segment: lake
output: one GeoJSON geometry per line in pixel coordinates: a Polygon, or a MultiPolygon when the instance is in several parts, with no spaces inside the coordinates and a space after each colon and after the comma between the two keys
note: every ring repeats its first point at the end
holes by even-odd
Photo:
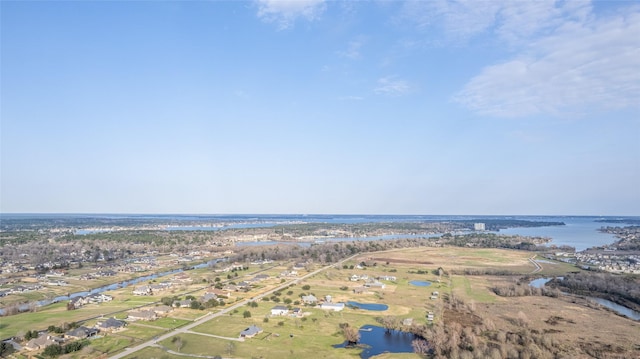
{"type": "MultiPolygon", "coordinates": [[[[412,341],[416,338],[413,334],[407,332],[397,331],[388,332],[382,327],[370,325],[366,325],[360,328],[360,344],[365,346],[360,355],[361,359],[367,359],[374,356],[385,353],[413,353],[412,341]]],[[[347,343],[334,345],[334,348],[345,348],[347,343]]],[[[357,350],[349,348],[347,350],[357,350]]]]}
{"type": "Polygon", "coordinates": [[[413,280],[408,283],[415,286],[426,287],[431,285],[431,282],[427,281],[413,280]]]}

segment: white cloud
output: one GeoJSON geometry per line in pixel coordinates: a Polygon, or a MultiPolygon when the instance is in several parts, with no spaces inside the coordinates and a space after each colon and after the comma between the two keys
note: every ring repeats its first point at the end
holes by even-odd
{"type": "MultiPolygon", "coordinates": [[[[584,8],[579,9],[581,13],[564,22],[548,25],[553,27],[548,34],[534,39],[510,60],[484,68],[481,73],[470,80],[455,99],[469,108],[482,114],[504,117],[515,117],[539,114],[564,115],[579,115],[583,112],[602,109],[616,109],[640,105],[640,13],[638,7],[630,7],[627,12],[599,19],[584,13],[584,8]]],[[[521,31],[524,37],[535,29],[521,31]]]]}
{"type": "MultiPolygon", "coordinates": [[[[590,1],[584,0],[561,1],[557,0],[523,1],[501,0],[484,1],[479,4],[477,0],[433,0],[431,1],[411,1],[404,4],[400,17],[401,21],[407,21],[415,25],[419,29],[427,31],[436,30],[441,30],[446,40],[450,42],[464,42],[484,33],[494,33],[500,38],[513,45],[520,44],[527,41],[530,36],[543,33],[566,20],[584,19],[590,14],[591,6],[590,1]]],[[[441,33],[437,32],[439,38],[441,33]]]]}
{"type": "Polygon", "coordinates": [[[276,24],[280,30],[288,29],[293,26],[295,22],[298,18],[302,18],[311,21],[315,20],[320,17],[325,10],[326,6],[324,0],[257,0],[258,10],[257,16],[263,21],[276,24]]]}
{"type": "Polygon", "coordinates": [[[373,90],[376,94],[393,96],[397,96],[407,94],[411,89],[411,87],[407,81],[390,76],[378,79],[376,88],[373,90]]]}
{"type": "Polygon", "coordinates": [[[353,40],[349,42],[346,50],[337,52],[339,55],[353,60],[361,58],[361,54],[360,50],[364,44],[364,40],[362,38],[358,38],[360,39],[353,40]]]}

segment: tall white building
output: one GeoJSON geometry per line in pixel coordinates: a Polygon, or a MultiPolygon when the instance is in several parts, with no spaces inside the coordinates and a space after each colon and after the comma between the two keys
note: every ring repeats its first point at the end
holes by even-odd
{"type": "Polygon", "coordinates": [[[484,231],[485,229],[485,223],[474,223],[474,230],[477,231],[484,231]]]}

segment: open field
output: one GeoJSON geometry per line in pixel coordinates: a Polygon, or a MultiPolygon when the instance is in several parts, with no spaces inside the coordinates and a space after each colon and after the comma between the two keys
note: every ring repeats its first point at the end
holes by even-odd
{"type": "MultiPolygon", "coordinates": [[[[545,340],[556,343],[571,358],[582,358],[586,351],[602,354],[609,350],[623,357],[640,356],[635,346],[640,335],[640,324],[572,297],[499,297],[492,291],[493,286],[512,283],[536,270],[530,260],[532,252],[492,249],[448,248],[412,248],[362,255],[342,265],[337,265],[257,301],[257,307],[246,305],[157,343],[166,349],[185,354],[213,356],[218,355],[229,358],[359,358],[359,349],[336,349],[331,346],[345,342],[339,324],[346,323],[354,327],[370,324],[376,325],[379,317],[392,316],[400,320],[412,317],[414,325],[427,324],[426,313],[433,312],[436,325],[459,322],[463,327],[491,322],[493,326],[509,333],[519,333],[524,326],[530,331],[544,335],[545,340]],[[314,294],[320,301],[329,295],[333,302],[355,301],[360,303],[385,304],[390,307],[382,312],[347,307],[339,313],[302,305],[301,295],[314,294]],[[365,283],[364,279],[350,280],[354,276],[363,277],[395,276],[395,280],[381,280],[385,288],[367,288],[361,294],[354,291],[365,283]],[[305,312],[303,317],[271,316],[271,308],[277,305],[300,307],[305,312]],[[255,337],[238,342],[239,332],[253,324],[264,330],[255,337]],[[461,314],[450,308],[452,298],[465,303],[469,313],[461,314]],[[432,285],[423,287],[410,284],[412,280],[427,281],[432,285]],[[429,298],[435,290],[440,294],[433,299],[429,298]],[[355,266],[364,261],[366,265],[360,269],[355,266]],[[467,270],[479,274],[465,275],[467,270]],[[245,319],[244,311],[251,312],[245,319]]],[[[217,312],[221,308],[211,308],[205,311],[182,308],[157,321],[131,323],[126,330],[94,340],[90,348],[101,353],[114,353],[186,324],[210,311],[217,312]]],[[[58,326],[64,318],[84,310],[67,311],[61,302],[38,313],[22,314],[14,318],[31,318],[23,326],[49,321],[58,326]]],[[[254,297],[280,284],[279,273],[288,267],[283,265],[263,271],[271,277],[259,283],[248,293],[240,293],[231,301],[254,297]]],[[[131,296],[130,289],[114,291],[115,301],[101,305],[111,309],[118,305],[124,307],[155,301],[168,294],[146,297],[131,296]]],[[[126,358],[187,358],[155,347],[131,354],[126,358]]],[[[578,269],[560,262],[551,263],[541,262],[543,270],[535,275],[559,275],[578,269]]],[[[383,354],[380,358],[418,358],[417,354],[383,354]]],[[[233,279],[239,281],[253,277],[255,272],[241,272],[233,279]]],[[[193,283],[181,289],[192,290],[203,286],[203,282],[195,279],[193,283]]],[[[193,278],[210,277],[210,272],[200,270],[193,278]]],[[[479,337],[486,340],[496,334],[486,330],[479,337]]],[[[0,327],[0,332],[15,328],[13,323],[0,327]]],[[[192,293],[198,297],[203,291],[198,290],[192,293]]]]}

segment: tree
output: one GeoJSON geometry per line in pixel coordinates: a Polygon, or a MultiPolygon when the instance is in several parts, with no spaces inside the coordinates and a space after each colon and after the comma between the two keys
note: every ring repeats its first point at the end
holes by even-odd
{"type": "Polygon", "coordinates": [[[250,318],[251,316],[251,312],[249,310],[245,310],[243,313],[243,317],[246,318],[250,318]]]}
{"type": "Polygon", "coordinates": [[[9,343],[4,342],[0,342],[0,357],[5,357],[14,352],[14,347],[9,343]]]}
{"type": "Polygon", "coordinates": [[[55,344],[47,346],[44,350],[42,355],[50,357],[55,357],[60,355],[63,354],[63,349],[60,345],[56,344],[55,344]]]}
{"type": "Polygon", "coordinates": [[[422,339],[416,339],[412,341],[412,346],[414,350],[414,353],[424,357],[428,355],[430,353],[431,349],[430,345],[429,344],[426,340],[422,339]]]}
{"type": "Polygon", "coordinates": [[[174,336],[171,341],[175,346],[178,352],[180,352],[181,349],[185,343],[185,341],[179,336],[174,336]]]}
{"type": "Polygon", "coordinates": [[[341,325],[343,334],[345,338],[349,345],[357,344],[360,338],[360,334],[358,329],[349,325],[348,323],[344,323],[342,324],[341,325]]]}
{"type": "Polygon", "coordinates": [[[305,290],[310,290],[311,286],[310,288],[310,285],[306,285],[302,286],[302,289],[305,290]]]}

